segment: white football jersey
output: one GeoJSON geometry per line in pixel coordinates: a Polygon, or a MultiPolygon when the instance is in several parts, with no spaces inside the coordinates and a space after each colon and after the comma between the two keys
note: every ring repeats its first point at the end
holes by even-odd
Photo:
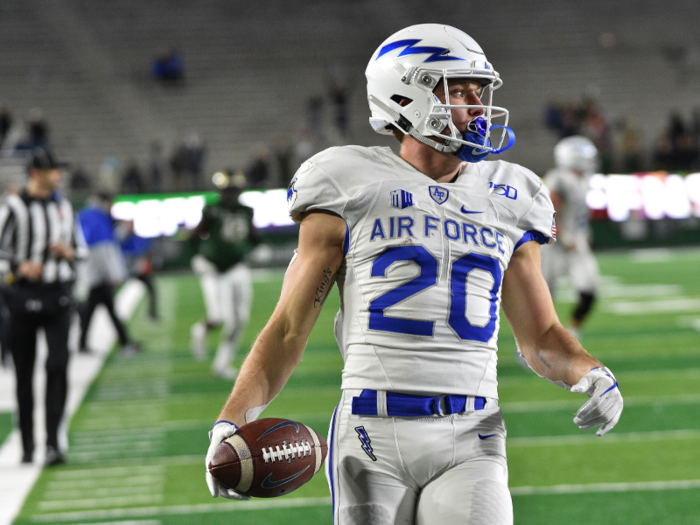
{"type": "Polygon", "coordinates": [[[496,351],[503,275],[516,248],[530,239],[544,244],[552,240],[553,210],[548,191],[537,176],[520,166],[502,161],[465,164],[455,182],[438,184],[393,153],[389,148],[349,146],[326,149],[302,165],[289,186],[288,201],[293,220],[300,221],[304,212],[323,209],[342,217],[347,225],[345,261],[337,279],[342,304],[335,325],[336,338],[345,361],[342,389],[370,389],[423,394],[461,394],[497,398],[496,351]]]}
{"type": "Polygon", "coordinates": [[[563,200],[563,206],[557,216],[557,220],[559,239],[562,243],[587,243],[590,235],[590,211],[586,201],[586,197],[589,189],[589,176],[580,176],[568,168],[555,168],[545,173],[544,182],[551,192],[557,192],[563,200]]]}

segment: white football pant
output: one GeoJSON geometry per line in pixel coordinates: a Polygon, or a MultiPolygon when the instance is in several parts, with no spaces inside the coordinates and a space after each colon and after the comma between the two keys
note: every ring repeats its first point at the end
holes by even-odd
{"type": "Polygon", "coordinates": [[[223,324],[223,333],[212,365],[212,369],[219,370],[224,369],[230,365],[236,354],[242,333],[249,320],[252,297],[252,283],[250,271],[246,265],[241,263],[220,274],[213,265],[199,273],[206,309],[207,320],[209,324],[214,325],[223,324]]]}
{"type": "Polygon", "coordinates": [[[326,463],[326,472],[332,496],[335,525],[444,525],[448,524],[481,525],[513,525],[512,501],[508,487],[508,474],[505,442],[506,430],[500,409],[496,406],[477,411],[469,408],[462,413],[421,418],[364,416],[351,414],[352,397],[361,394],[360,390],[344,390],[333,418],[329,434],[329,453],[326,463]]]}
{"type": "Polygon", "coordinates": [[[572,286],[578,293],[585,293],[596,294],[599,282],[599,267],[594,255],[588,243],[584,242],[578,242],[575,249],[568,251],[562,246],[556,244],[552,246],[542,246],[542,273],[554,297],[558,279],[564,274],[568,274],[572,286]]]}

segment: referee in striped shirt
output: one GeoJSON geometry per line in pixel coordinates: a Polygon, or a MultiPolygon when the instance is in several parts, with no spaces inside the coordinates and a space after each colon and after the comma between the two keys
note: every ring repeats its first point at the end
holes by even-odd
{"type": "Polygon", "coordinates": [[[58,429],[63,417],[67,390],[68,336],[72,312],[71,288],[75,278],[74,260],[85,255],[84,244],[76,242],[76,226],[71,203],[57,192],[62,179],[62,168],[49,151],[38,147],[32,151],[28,166],[28,183],[21,193],[8,195],[0,204],[0,246],[6,267],[5,290],[10,317],[8,340],[14,363],[19,417],[23,448],[22,463],[32,463],[34,448],[33,423],[33,373],[36,356],[36,338],[39,327],[44,329],[48,346],[48,357],[46,363],[46,427],[47,435],[45,465],[63,464],[64,458],[58,442],[58,429]]]}

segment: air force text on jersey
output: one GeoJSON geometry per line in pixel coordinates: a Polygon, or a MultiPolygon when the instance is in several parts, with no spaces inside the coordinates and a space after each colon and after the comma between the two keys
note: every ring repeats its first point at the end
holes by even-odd
{"type": "Polygon", "coordinates": [[[385,218],[375,218],[370,237],[370,242],[378,240],[392,240],[413,237],[419,237],[428,238],[435,235],[442,235],[449,240],[496,250],[502,254],[506,254],[507,244],[507,239],[505,235],[494,228],[480,226],[464,221],[459,222],[451,219],[443,219],[425,214],[416,219],[409,216],[396,216],[385,218]]]}

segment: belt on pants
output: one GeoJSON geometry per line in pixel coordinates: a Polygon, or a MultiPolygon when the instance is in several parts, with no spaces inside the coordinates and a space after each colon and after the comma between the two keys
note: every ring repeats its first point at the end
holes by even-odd
{"type": "MultiPolygon", "coordinates": [[[[422,396],[383,391],[370,390],[364,389],[360,395],[352,398],[352,415],[367,415],[405,417],[423,417],[436,415],[441,416],[463,412],[468,409],[481,410],[485,408],[487,400],[485,397],[475,396],[446,395],[438,396],[422,396]]],[[[497,405],[497,400],[489,399],[489,407],[493,404],[497,405]]]]}

